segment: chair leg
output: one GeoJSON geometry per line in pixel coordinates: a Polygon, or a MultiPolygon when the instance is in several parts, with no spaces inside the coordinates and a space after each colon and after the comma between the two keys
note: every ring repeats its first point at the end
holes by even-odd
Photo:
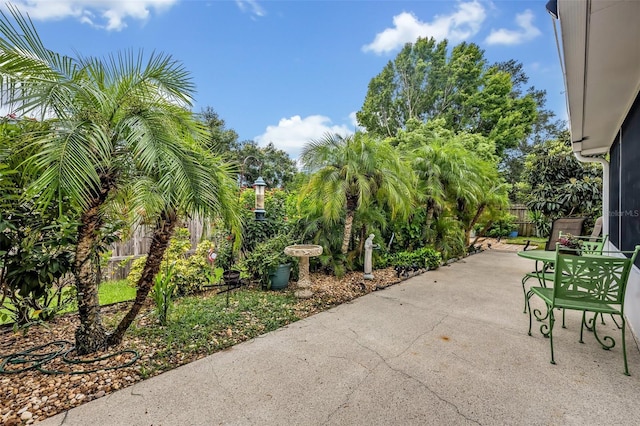
{"type": "Polygon", "coordinates": [[[526,295],[525,301],[526,305],[526,308],[528,308],[529,314],[529,326],[528,335],[531,336],[532,322],[532,313],[530,305],[530,299],[532,295],[531,291],[529,291],[526,295]]]}
{"type": "Polygon", "coordinates": [[[566,312],[564,308],[562,310],[562,328],[565,329],[566,329],[565,320],[565,312],[566,312]]]}
{"type": "Polygon", "coordinates": [[[624,363],[625,375],[630,376],[628,365],[626,347],[626,335],[625,337],[626,322],[623,315],[621,315],[622,327],[622,346],[624,363]]]}
{"type": "MultiPolygon", "coordinates": [[[[584,344],[583,337],[583,330],[586,324],[586,311],[583,311],[581,323],[580,337],[579,342],[584,344]]],[[[587,327],[588,329],[588,326],[587,327]]]]}
{"type": "Polygon", "coordinates": [[[555,320],[554,318],[553,309],[550,309],[549,320],[549,331],[548,336],[550,340],[551,358],[551,364],[555,364],[553,342],[553,335],[552,333],[555,320]]]}
{"type": "Polygon", "coordinates": [[[530,277],[529,276],[525,276],[522,280],[522,287],[525,301],[524,304],[524,308],[523,313],[527,314],[527,307],[528,303],[527,292],[525,288],[525,284],[530,277]]]}

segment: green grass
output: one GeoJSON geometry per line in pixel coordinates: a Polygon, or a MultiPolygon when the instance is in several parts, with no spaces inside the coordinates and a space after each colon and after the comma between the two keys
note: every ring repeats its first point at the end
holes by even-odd
{"type": "MultiPolygon", "coordinates": [[[[136,289],[129,284],[127,280],[120,280],[116,281],[103,282],[99,287],[98,293],[100,304],[106,305],[135,299],[136,289]]],[[[74,302],[64,307],[58,314],[59,315],[77,311],[77,303],[74,299],[74,302]]],[[[7,313],[13,306],[6,298],[4,304],[0,309],[0,313],[7,313]]],[[[10,318],[4,319],[0,316],[0,325],[12,322],[10,318]]]]}
{"type": "Polygon", "coordinates": [[[506,238],[506,242],[510,244],[518,244],[525,245],[530,240],[532,245],[537,245],[539,249],[543,250],[547,240],[546,238],[530,237],[519,236],[514,238],[506,238]]]}
{"type": "Polygon", "coordinates": [[[106,305],[114,303],[126,301],[135,299],[136,289],[126,280],[119,280],[117,281],[113,281],[103,282],[99,287],[99,300],[101,305],[106,305]]]}
{"type": "MultiPolygon", "coordinates": [[[[298,299],[290,292],[267,292],[256,289],[237,290],[230,294],[230,305],[226,308],[226,295],[222,294],[210,297],[191,296],[178,299],[170,312],[168,323],[165,327],[147,325],[149,321],[154,321],[155,317],[151,312],[147,318],[141,318],[132,325],[128,332],[135,336],[137,341],[146,346],[152,346],[157,348],[150,364],[145,366],[144,376],[148,377],[196,358],[230,347],[238,343],[277,329],[300,318],[293,311],[298,299]]],[[[114,323],[120,318],[113,318],[114,323]]]]}

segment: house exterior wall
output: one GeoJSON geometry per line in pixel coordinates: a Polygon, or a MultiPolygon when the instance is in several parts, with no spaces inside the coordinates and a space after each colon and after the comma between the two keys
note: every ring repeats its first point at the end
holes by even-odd
{"type": "MultiPolygon", "coordinates": [[[[609,227],[608,231],[612,248],[620,250],[633,250],[636,245],[640,244],[640,94],[637,94],[633,105],[623,123],[609,152],[610,156],[609,193],[609,227]]],[[[625,312],[630,326],[636,337],[640,337],[640,256],[636,262],[631,272],[626,294],[625,305],[625,312]]]]}

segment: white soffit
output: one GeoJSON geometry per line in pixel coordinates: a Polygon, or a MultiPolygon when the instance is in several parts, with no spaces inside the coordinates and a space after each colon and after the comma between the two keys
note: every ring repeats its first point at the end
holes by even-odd
{"type": "Polygon", "coordinates": [[[582,140],[582,152],[592,154],[606,152],[613,142],[616,134],[640,89],[640,0],[592,0],[588,1],[558,0],[558,11],[562,35],[562,46],[565,65],[567,95],[572,139],[575,143],[582,140]]]}

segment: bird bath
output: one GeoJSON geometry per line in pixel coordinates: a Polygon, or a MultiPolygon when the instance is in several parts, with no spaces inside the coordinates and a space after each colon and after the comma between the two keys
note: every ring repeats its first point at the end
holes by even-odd
{"type": "Polygon", "coordinates": [[[309,257],[312,257],[321,255],[323,251],[323,247],[319,245],[293,245],[285,247],[284,252],[287,255],[300,258],[299,267],[299,279],[297,284],[299,289],[295,293],[296,296],[300,298],[308,298],[312,296],[310,275],[309,274],[309,257]]]}

